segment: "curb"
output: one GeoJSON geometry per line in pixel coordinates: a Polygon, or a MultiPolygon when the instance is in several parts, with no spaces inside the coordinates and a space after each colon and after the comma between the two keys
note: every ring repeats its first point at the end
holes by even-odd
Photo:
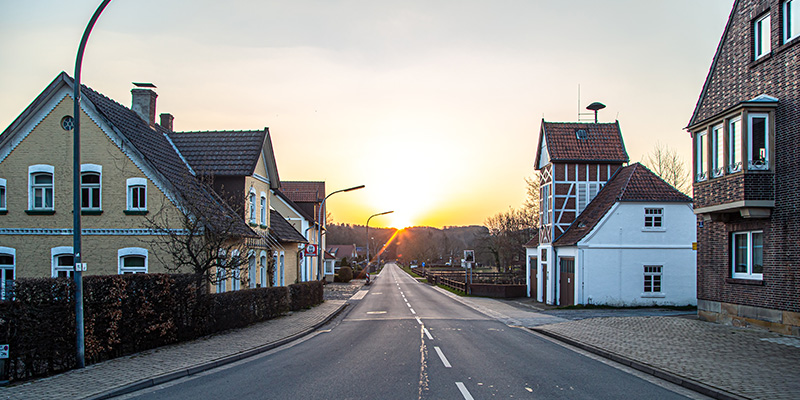
{"type": "Polygon", "coordinates": [[[533,331],[570,345],[592,353],[637,370],[712,398],[722,400],[746,400],[749,398],[744,397],[689,379],[619,355],[591,345],[585,344],[564,336],[535,327],[529,329],[533,331]]]}
{"type": "Polygon", "coordinates": [[[271,350],[301,338],[309,334],[330,321],[344,310],[349,304],[345,302],[337,309],[320,322],[309,328],[288,337],[215,360],[196,365],[153,377],[140,380],[119,387],[83,398],[89,400],[104,400],[130,393],[165,383],[170,381],[189,376],[228,364],[271,350]]]}

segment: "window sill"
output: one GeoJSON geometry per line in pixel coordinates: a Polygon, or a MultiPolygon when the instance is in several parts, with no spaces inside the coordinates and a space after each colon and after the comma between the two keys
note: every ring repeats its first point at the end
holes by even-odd
{"type": "Polygon", "coordinates": [[[268,226],[264,224],[260,224],[259,227],[262,229],[268,229],[268,226]]]}
{"type": "Polygon", "coordinates": [[[254,227],[258,227],[259,225],[257,223],[251,222],[250,221],[249,226],[254,227]]]}
{"type": "Polygon", "coordinates": [[[663,293],[659,292],[660,293],[642,293],[641,296],[643,298],[664,298],[667,296],[663,293]]]}
{"type": "Polygon", "coordinates": [[[102,215],[103,211],[104,210],[81,210],[81,215],[102,215]]]}
{"type": "Polygon", "coordinates": [[[734,278],[727,278],[726,277],[725,282],[729,284],[737,284],[755,286],[764,286],[763,280],[761,279],[756,279],[734,278]]]}
{"type": "Polygon", "coordinates": [[[147,215],[149,211],[145,210],[125,210],[123,211],[125,215],[147,215]]]}
{"type": "Polygon", "coordinates": [[[26,214],[31,215],[53,215],[55,214],[55,210],[25,210],[26,214]]]}
{"type": "Polygon", "coordinates": [[[764,55],[752,61],[748,66],[750,69],[754,68],[764,62],[771,59],[774,51],[770,51],[770,53],[764,55]]]}
{"type": "Polygon", "coordinates": [[[642,232],[666,232],[666,228],[642,228],[642,232]]]}

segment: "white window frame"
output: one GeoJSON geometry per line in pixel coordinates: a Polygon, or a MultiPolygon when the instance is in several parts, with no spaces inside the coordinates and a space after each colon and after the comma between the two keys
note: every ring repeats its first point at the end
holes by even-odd
{"type": "Polygon", "coordinates": [[[58,273],[63,271],[67,273],[67,277],[72,277],[75,269],[74,264],[74,258],[73,259],[73,264],[68,267],[58,265],[58,259],[64,256],[69,256],[74,257],[74,253],[73,246],[61,246],[57,247],[51,248],[51,278],[58,278],[58,273]]]}
{"type": "Polygon", "coordinates": [[[755,61],[771,53],[771,17],[769,12],[756,19],[753,23],[753,42],[754,46],[753,51],[755,61]]]}
{"type": "Polygon", "coordinates": [[[148,250],[143,248],[135,247],[130,247],[128,248],[123,248],[118,250],[118,274],[131,273],[148,273],[149,269],[149,263],[148,250]],[[144,268],[128,268],[124,266],[124,259],[130,257],[144,257],[144,268]]]}
{"type": "Polygon", "coordinates": [[[711,132],[711,153],[712,151],[711,160],[712,165],[711,168],[711,176],[716,178],[724,175],[725,169],[723,165],[724,163],[724,135],[723,124],[719,124],[712,127],[711,132]]]}
{"type": "Polygon", "coordinates": [[[695,177],[695,182],[701,182],[708,179],[708,168],[706,160],[707,154],[707,147],[708,143],[706,130],[696,133],[695,144],[695,168],[696,172],[695,177]]]}
{"type": "Polygon", "coordinates": [[[652,295],[658,295],[663,293],[663,265],[644,265],[643,272],[644,270],[643,281],[643,296],[652,295]]]}
{"type": "Polygon", "coordinates": [[[260,267],[261,283],[262,287],[268,287],[268,279],[267,274],[268,270],[267,265],[267,255],[266,251],[261,251],[259,257],[260,267]]]}
{"type": "Polygon", "coordinates": [[[748,157],[748,170],[768,170],[770,165],[770,121],[769,114],[765,113],[753,113],[747,115],[748,127],[748,141],[747,145],[748,157]],[[755,161],[753,156],[754,144],[753,120],[757,118],[763,118],[765,127],[764,136],[764,152],[763,157],[755,161]]]}
{"type": "Polygon", "coordinates": [[[793,0],[783,1],[782,7],[783,21],[782,33],[783,43],[787,43],[796,38],[800,37],[800,10],[797,10],[795,6],[800,6],[800,1],[793,2],[793,0]]]}
{"type": "Polygon", "coordinates": [[[763,237],[763,231],[759,230],[747,231],[731,232],[731,276],[736,279],[763,280],[763,265],[764,255],[763,246],[764,242],[763,237]],[[741,272],[737,272],[736,269],[738,260],[737,257],[737,236],[745,237],[747,241],[747,261],[745,265],[747,271],[741,272]],[[762,272],[758,273],[754,271],[755,267],[754,263],[754,259],[756,255],[755,248],[753,244],[753,235],[760,235],[761,239],[761,266],[762,272]]]}
{"type": "Polygon", "coordinates": [[[728,173],[734,173],[742,170],[742,156],[741,152],[742,146],[742,121],[741,117],[732,118],[728,123],[728,173]]]}
{"type": "Polygon", "coordinates": [[[543,225],[550,225],[550,198],[551,184],[546,184],[541,186],[542,200],[541,208],[542,214],[541,220],[543,225]]]}
{"type": "Polygon", "coordinates": [[[0,211],[7,211],[7,183],[6,179],[0,178],[0,211]]]}
{"type": "Polygon", "coordinates": [[[602,184],[598,182],[581,182],[577,184],[577,199],[576,203],[577,209],[577,213],[580,214],[591,202],[596,196],[599,192],[602,187],[602,184]]]}
{"type": "MultiPolygon", "coordinates": [[[[102,210],[102,166],[95,164],[81,164],[81,210],[86,210],[97,211],[102,210]],[[98,204],[95,206],[91,205],[88,207],[83,207],[83,195],[85,188],[89,190],[91,195],[92,188],[98,190],[98,204]],[[84,184],[83,179],[84,175],[88,175],[90,174],[97,175],[99,180],[97,184],[84,184]]],[[[92,197],[90,194],[90,200],[92,197]]]]}
{"type": "Polygon", "coordinates": [[[55,209],[55,181],[54,166],[43,164],[29,166],[28,171],[29,178],[28,203],[28,210],[47,211],[51,211],[55,209]],[[35,176],[49,174],[51,178],[51,183],[48,185],[34,183],[35,176]],[[36,191],[40,190],[43,191],[42,195],[43,202],[41,207],[35,207],[35,201],[36,191]],[[51,203],[51,207],[46,207],[46,199],[48,191],[48,187],[51,203]]]}
{"type": "Polygon", "coordinates": [[[266,226],[267,224],[267,197],[265,192],[261,192],[260,199],[261,210],[260,215],[260,225],[262,226],[266,226]]]}
{"type": "Polygon", "coordinates": [[[16,250],[13,248],[0,246],[0,254],[11,256],[12,260],[12,264],[0,264],[0,299],[6,300],[6,292],[9,280],[13,282],[16,278],[16,259],[17,261],[16,250]],[[7,279],[8,271],[11,271],[11,279],[7,279]]]}
{"type": "Polygon", "coordinates": [[[147,211],[147,195],[148,187],[146,178],[129,178],[126,180],[127,206],[127,211],[147,211]],[[133,203],[134,197],[134,190],[138,192],[140,189],[144,189],[143,195],[137,195],[139,203],[135,208],[133,203]],[[142,200],[144,200],[144,204],[142,204],[142,200]]]}
{"type": "Polygon", "coordinates": [[[223,267],[217,266],[217,276],[216,289],[217,293],[222,293],[226,292],[227,286],[227,281],[228,279],[226,275],[226,271],[223,267]]]}
{"type": "Polygon", "coordinates": [[[644,214],[644,221],[643,230],[654,231],[665,231],[664,222],[664,207],[645,207],[643,212],[644,214]]]}
{"type": "Polygon", "coordinates": [[[280,271],[280,286],[285,286],[285,252],[281,250],[280,255],[279,263],[280,271]]]}
{"type": "Polygon", "coordinates": [[[251,189],[248,196],[249,206],[249,223],[253,224],[257,224],[256,213],[256,195],[255,190],[251,189]]]}
{"type": "Polygon", "coordinates": [[[248,270],[249,288],[256,288],[257,280],[257,262],[255,254],[250,254],[248,258],[248,270]]]}

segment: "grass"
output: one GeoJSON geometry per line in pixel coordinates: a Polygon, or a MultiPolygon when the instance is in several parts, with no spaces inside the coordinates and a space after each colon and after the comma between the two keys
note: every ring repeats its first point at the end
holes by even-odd
{"type": "Polygon", "coordinates": [[[404,266],[401,265],[401,269],[402,269],[406,272],[413,277],[417,278],[421,278],[421,276],[415,273],[410,267],[404,266]]]}

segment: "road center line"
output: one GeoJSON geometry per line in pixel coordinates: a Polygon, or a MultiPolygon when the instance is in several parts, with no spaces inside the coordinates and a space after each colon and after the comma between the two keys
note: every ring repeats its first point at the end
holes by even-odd
{"type": "Polygon", "coordinates": [[[416,314],[416,313],[413,308],[410,308],[410,310],[412,314],[416,314]]]}
{"type": "Polygon", "coordinates": [[[423,324],[420,318],[419,317],[415,317],[417,321],[420,325],[424,325],[423,324]]]}
{"type": "Polygon", "coordinates": [[[462,382],[457,382],[455,383],[465,400],[474,400],[470,393],[462,382]]]}
{"type": "Polygon", "coordinates": [[[423,326],[423,328],[422,328],[424,332],[428,338],[429,340],[433,340],[433,338],[429,331],[423,326]]]}
{"type": "Polygon", "coordinates": [[[451,365],[441,350],[438,346],[434,346],[434,348],[436,352],[440,358],[446,368],[451,368],[451,365]]]}

